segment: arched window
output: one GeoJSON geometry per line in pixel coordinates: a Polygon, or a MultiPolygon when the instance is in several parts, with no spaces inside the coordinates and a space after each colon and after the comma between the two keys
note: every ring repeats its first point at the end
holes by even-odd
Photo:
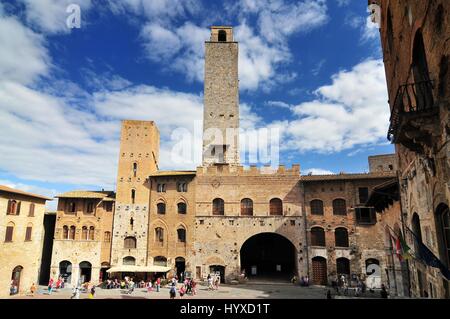
{"type": "Polygon", "coordinates": [[[219,30],[218,35],[218,41],[221,42],[226,42],[227,40],[227,35],[225,30],[219,30]]]}
{"type": "Polygon", "coordinates": [[[63,227],[63,232],[62,239],[69,239],[69,227],[65,225],[63,227]]]}
{"type": "Polygon", "coordinates": [[[20,291],[20,285],[21,275],[23,268],[22,266],[17,266],[13,269],[11,279],[11,284],[10,295],[14,295],[19,293],[20,291]]]}
{"type": "Polygon", "coordinates": [[[107,231],[105,232],[104,233],[104,242],[110,242],[111,240],[111,232],[107,231]]]}
{"type": "Polygon", "coordinates": [[[7,213],[7,215],[14,215],[16,214],[17,202],[18,201],[12,200],[8,200],[7,213]]]}
{"type": "Polygon", "coordinates": [[[336,215],[345,215],[347,214],[346,201],[343,199],[335,199],[332,204],[333,206],[333,214],[336,215]]]}
{"type": "Polygon", "coordinates": [[[213,207],[212,214],[215,215],[224,215],[224,200],[220,198],[217,198],[213,200],[213,207]]]}
{"type": "Polygon", "coordinates": [[[387,13],[387,29],[386,36],[387,34],[388,45],[390,54],[394,53],[393,52],[393,30],[392,15],[390,9],[391,8],[388,8],[387,13]]]}
{"type": "MultiPolygon", "coordinates": [[[[422,243],[422,237],[421,228],[420,219],[417,213],[414,213],[412,219],[412,230],[416,236],[420,243],[421,241],[422,243]]],[[[418,244],[416,240],[414,240],[414,244],[415,252],[419,252],[419,248],[418,244]]]]}
{"type": "Polygon", "coordinates": [[[160,227],[157,227],[155,230],[155,241],[161,243],[165,242],[164,241],[164,229],[160,227]]]}
{"type": "Polygon", "coordinates": [[[167,266],[167,258],[163,256],[158,256],[154,257],[153,263],[154,265],[163,266],[167,266]]]}
{"type": "Polygon", "coordinates": [[[310,203],[311,214],[314,215],[324,215],[323,202],[320,200],[315,199],[317,200],[312,200],[310,203]]]}
{"type": "Polygon", "coordinates": [[[123,265],[135,265],[136,263],[136,261],[134,257],[128,256],[123,258],[123,265]]]}
{"type": "Polygon", "coordinates": [[[33,203],[31,203],[29,207],[29,212],[28,216],[30,217],[34,217],[35,209],[35,204],[33,203]]]}
{"type": "Polygon", "coordinates": [[[177,204],[177,209],[179,214],[186,214],[187,210],[187,206],[186,203],[182,202],[181,202],[177,204]]]}
{"type": "Polygon", "coordinates": [[[162,183],[158,183],[157,186],[157,192],[166,192],[166,184],[162,183]]]}
{"type": "Polygon", "coordinates": [[[416,33],[414,40],[412,68],[414,77],[415,87],[416,106],[417,110],[421,110],[433,107],[433,100],[431,83],[427,82],[430,80],[429,75],[426,53],[421,30],[419,29],[416,33]]]}
{"type": "Polygon", "coordinates": [[[137,246],[137,241],[135,237],[133,237],[129,236],[131,237],[126,237],[124,240],[124,248],[127,249],[135,249],[137,246]]]}
{"type": "Polygon", "coordinates": [[[26,229],[25,240],[26,241],[31,241],[32,237],[32,224],[28,224],[26,229]]]}
{"type": "Polygon", "coordinates": [[[95,238],[95,230],[94,226],[91,226],[89,229],[89,240],[94,240],[95,238]]]}
{"type": "Polygon", "coordinates": [[[437,232],[436,232],[438,239],[438,243],[441,259],[449,269],[450,263],[450,211],[448,206],[444,204],[440,204],[436,210],[437,232]]]}
{"type": "Polygon", "coordinates": [[[69,235],[69,239],[74,240],[75,238],[76,228],[75,226],[71,226],[70,229],[69,235]]]}
{"type": "Polygon", "coordinates": [[[283,215],[283,207],[282,200],[278,198],[274,198],[270,200],[270,215],[283,215]]]}
{"type": "Polygon", "coordinates": [[[241,215],[246,216],[252,216],[253,214],[253,202],[252,200],[248,198],[245,198],[241,200],[241,215]]]}
{"type": "Polygon", "coordinates": [[[136,162],[134,163],[133,164],[133,174],[135,178],[137,174],[137,168],[138,166],[136,162]]]}
{"type": "Polygon", "coordinates": [[[165,214],[166,212],[166,204],[164,203],[158,203],[157,206],[157,213],[160,214],[165,214]]]}
{"type": "Polygon", "coordinates": [[[348,247],[349,245],[348,232],[346,228],[341,227],[335,229],[335,243],[336,247],[348,247]]]}
{"type": "Polygon", "coordinates": [[[87,226],[83,226],[82,229],[82,234],[81,239],[83,240],[87,240],[88,238],[88,230],[87,226]]]}
{"type": "Polygon", "coordinates": [[[136,192],[133,188],[131,191],[131,201],[133,205],[135,202],[135,198],[136,192]]]}
{"type": "Polygon", "coordinates": [[[186,230],[182,227],[181,227],[177,229],[178,242],[180,242],[185,243],[186,241],[186,230]]]}
{"type": "Polygon", "coordinates": [[[12,242],[13,240],[14,227],[15,227],[14,223],[11,222],[7,224],[5,236],[5,242],[12,242]]]}
{"type": "Polygon", "coordinates": [[[311,228],[311,245],[313,246],[317,246],[324,247],[325,245],[325,233],[323,228],[319,227],[315,227],[311,228]]]}
{"type": "Polygon", "coordinates": [[[350,275],[350,264],[349,259],[342,257],[336,259],[337,274],[342,275],[342,274],[346,275],[350,275]]]}
{"type": "Polygon", "coordinates": [[[71,213],[75,213],[76,211],[76,206],[75,202],[69,202],[68,207],[68,212],[71,213]]]}

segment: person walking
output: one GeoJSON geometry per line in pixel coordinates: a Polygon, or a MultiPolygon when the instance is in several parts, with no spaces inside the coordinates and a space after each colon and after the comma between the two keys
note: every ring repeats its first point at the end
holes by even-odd
{"type": "Polygon", "coordinates": [[[212,290],[214,289],[213,286],[213,280],[210,274],[209,273],[207,278],[208,286],[208,290],[212,290]]]}
{"type": "Polygon", "coordinates": [[[388,298],[388,294],[386,288],[384,284],[381,285],[381,290],[380,292],[381,298],[386,299],[388,298]]]}
{"type": "Polygon", "coordinates": [[[89,298],[90,299],[94,299],[95,295],[95,285],[93,285],[90,291],[89,298]]]}
{"type": "Polygon", "coordinates": [[[160,292],[161,283],[161,279],[159,276],[156,281],[156,292],[160,292]]]}
{"type": "Polygon", "coordinates": [[[32,297],[34,297],[36,291],[36,287],[35,283],[33,283],[30,288],[30,292],[32,297]]]}
{"type": "Polygon", "coordinates": [[[184,285],[183,284],[179,290],[180,299],[182,299],[186,291],[186,289],[184,285]]]}
{"type": "Polygon", "coordinates": [[[73,288],[71,299],[79,299],[80,295],[80,288],[81,287],[77,286],[75,288],[74,286],[74,290],[73,288]]]}
{"type": "Polygon", "coordinates": [[[193,278],[191,281],[191,285],[192,295],[195,296],[197,294],[196,287],[197,284],[195,280],[193,278]]]}
{"type": "Polygon", "coordinates": [[[326,298],[328,299],[332,299],[331,291],[328,289],[326,294],[326,298]]]}
{"type": "Polygon", "coordinates": [[[219,277],[216,277],[214,284],[214,289],[217,290],[219,289],[220,279],[219,277]]]}
{"type": "Polygon", "coordinates": [[[170,298],[171,299],[175,299],[176,297],[176,287],[174,283],[173,282],[169,292],[170,298]]]}
{"type": "Polygon", "coordinates": [[[51,295],[53,287],[54,281],[53,277],[51,277],[48,284],[48,294],[51,295]]]}

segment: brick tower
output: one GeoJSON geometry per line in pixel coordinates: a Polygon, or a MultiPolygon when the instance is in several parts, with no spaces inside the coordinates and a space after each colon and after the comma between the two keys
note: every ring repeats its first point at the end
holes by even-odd
{"type": "Polygon", "coordinates": [[[205,42],[205,68],[204,91],[203,144],[203,165],[222,164],[239,165],[239,96],[238,73],[238,43],[233,41],[233,33],[232,27],[218,26],[212,26],[210,41],[205,42]]]}
{"type": "Polygon", "coordinates": [[[116,206],[114,221],[111,262],[113,266],[124,265],[147,265],[147,254],[150,188],[148,180],[149,175],[158,170],[159,152],[159,143],[160,137],[158,129],[155,123],[151,121],[135,121],[127,120],[122,122],[120,150],[118,168],[116,206]]]}

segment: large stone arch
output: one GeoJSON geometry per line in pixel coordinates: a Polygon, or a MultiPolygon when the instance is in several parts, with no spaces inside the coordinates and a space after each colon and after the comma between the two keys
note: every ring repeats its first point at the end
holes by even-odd
{"type": "Polygon", "coordinates": [[[240,246],[239,253],[239,265],[242,271],[244,271],[248,277],[259,277],[284,280],[289,280],[294,275],[298,274],[297,250],[295,244],[286,236],[277,232],[260,232],[247,237],[240,246]]]}

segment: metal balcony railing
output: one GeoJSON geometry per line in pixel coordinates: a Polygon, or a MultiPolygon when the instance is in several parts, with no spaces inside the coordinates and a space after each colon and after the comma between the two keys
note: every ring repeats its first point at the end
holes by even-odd
{"type": "Polygon", "coordinates": [[[398,89],[393,106],[390,119],[390,125],[387,137],[389,141],[394,142],[398,131],[402,116],[407,113],[419,113],[428,111],[434,108],[435,104],[433,100],[433,80],[426,80],[413,83],[408,83],[400,86],[398,89]]]}

